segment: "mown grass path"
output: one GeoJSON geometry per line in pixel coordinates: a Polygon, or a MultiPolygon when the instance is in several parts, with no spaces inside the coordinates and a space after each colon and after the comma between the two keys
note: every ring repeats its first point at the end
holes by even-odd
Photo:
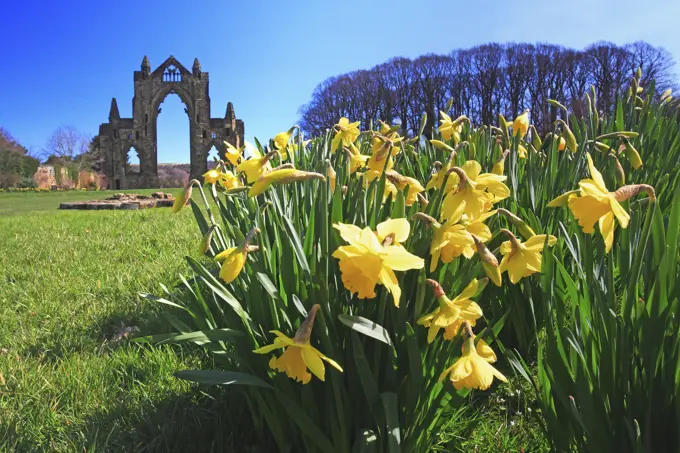
{"type": "Polygon", "coordinates": [[[121,325],[138,328],[141,333],[158,332],[165,325],[154,320],[156,307],[136,296],[139,291],[160,293],[159,283],[171,284],[186,267],[184,256],[191,253],[198,239],[190,209],[174,215],[166,208],[131,211],[60,211],[56,209],[61,202],[110,197],[110,192],[61,192],[57,193],[0,193],[0,451],[230,451],[229,432],[219,433],[224,414],[211,410],[211,401],[197,405],[202,393],[172,376],[174,371],[198,365],[199,354],[184,355],[178,348],[164,347],[150,348],[113,340],[121,325]],[[211,450],[214,438],[219,448],[211,450]]]}

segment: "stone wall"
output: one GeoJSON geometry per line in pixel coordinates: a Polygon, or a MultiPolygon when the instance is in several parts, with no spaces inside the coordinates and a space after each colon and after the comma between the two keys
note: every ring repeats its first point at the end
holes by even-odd
{"type": "Polygon", "coordinates": [[[57,177],[57,172],[53,166],[39,166],[33,178],[38,188],[55,190],[58,189],[77,189],[81,188],[103,190],[108,188],[107,179],[105,175],[91,171],[81,171],[75,181],[70,178],[67,167],[59,167],[59,177],[57,177]]]}

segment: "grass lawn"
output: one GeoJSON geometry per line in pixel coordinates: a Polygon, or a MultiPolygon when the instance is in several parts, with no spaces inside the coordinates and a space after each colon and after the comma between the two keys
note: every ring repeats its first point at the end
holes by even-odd
{"type": "MultiPolygon", "coordinates": [[[[159,283],[172,284],[181,272],[188,273],[184,256],[193,252],[200,238],[189,208],[174,216],[167,208],[132,211],[58,211],[61,202],[103,198],[114,192],[59,192],[55,193],[0,193],[0,414],[0,451],[113,452],[141,451],[176,452],[253,452],[270,450],[244,447],[256,443],[250,417],[235,388],[229,392],[214,387],[202,389],[174,378],[172,372],[183,369],[210,366],[209,359],[197,351],[168,346],[148,347],[114,339],[121,326],[137,328],[136,335],[169,331],[158,315],[159,306],[142,301],[137,295],[139,291],[161,294],[159,283]]],[[[514,386],[489,394],[476,394],[477,400],[466,413],[453,416],[446,431],[437,434],[441,441],[437,451],[495,452],[508,451],[548,451],[517,377],[514,386]]]]}

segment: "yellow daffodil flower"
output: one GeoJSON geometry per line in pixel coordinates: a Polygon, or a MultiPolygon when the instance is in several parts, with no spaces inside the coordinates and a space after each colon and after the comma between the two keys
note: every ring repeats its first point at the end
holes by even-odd
{"type": "Polygon", "coordinates": [[[529,127],[529,110],[525,110],[524,112],[514,119],[512,127],[513,129],[513,136],[519,135],[521,140],[525,136],[529,127]]]}
{"type": "Polygon", "coordinates": [[[449,176],[447,187],[458,187],[448,192],[442,204],[442,219],[449,219],[462,202],[466,202],[465,214],[473,218],[477,218],[490,209],[492,204],[510,196],[509,188],[502,182],[508,177],[489,173],[481,173],[481,166],[477,161],[469,160],[462,167],[453,167],[449,176]]]}
{"type": "Polygon", "coordinates": [[[474,337],[470,336],[465,342],[462,351],[463,355],[449,368],[444,371],[439,379],[440,382],[448,375],[451,382],[456,390],[464,388],[485,390],[490,387],[495,377],[503,382],[507,382],[507,378],[490,364],[497,360],[494,352],[483,340],[479,340],[475,348],[474,337]]]}
{"type": "Polygon", "coordinates": [[[225,147],[225,156],[227,160],[231,163],[231,165],[235,167],[239,165],[239,164],[243,158],[243,152],[246,146],[241,146],[240,148],[236,148],[231,144],[225,141],[224,143],[225,147]]]}
{"type": "Polygon", "coordinates": [[[333,257],[338,258],[343,284],[351,293],[358,293],[358,297],[362,299],[375,297],[375,285],[382,284],[392,294],[395,306],[399,306],[401,291],[394,271],[403,271],[422,268],[424,264],[423,259],[413,255],[400,245],[394,245],[394,240],[405,239],[403,235],[391,234],[381,243],[376,234],[368,227],[361,229],[353,225],[337,223],[333,226],[339,231],[342,238],[350,244],[346,246],[341,246],[333,253],[333,257]]]}
{"type": "Polygon", "coordinates": [[[212,169],[202,175],[206,184],[215,184],[218,179],[220,175],[220,174],[217,170],[213,169],[212,169]]]}
{"type": "Polygon", "coordinates": [[[454,259],[462,255],[469,259],[473,256],[476,250],[474,236],[477,236],[480,241],[487,242],[492,238],[492,234],[488,227],[483,222],[497,212],[491,211],[482,214],[476,218],[470,218],[464,213],[465,207],[465,203],[463,200],[458,206],[449,219],[442,225],[438,227],[435,224],[435,231],[433,240],[430,247],[431,260],[430,267],[430,272],[434,272],[441,257],[442,263],[449,263],[454,259]]]}
{"type": "Polygon", "coordinates": [[[225,189],[229,190],[230,189],[235,189],[243,186],[241,182],[238,177],[228,170],[223,170],[219,175],[217,182],[225,189]]]}
{"type": "Polygon", "coordinates": [[[331,151],[333,154],[337,150],[339,145],[348,146],[356,141],[360,134],[359,126],[361,122],[350,123],[346,117],[342,117],[336,125],[334,126],[335,134],[331,144],[331,151]]]}
{"type": "Polygon", "coordinates": [[[518,147],[517,153],[519,158],[523,159],[527,159],[528,157],[528,152],[526,148],[523,145],[519,144],[518,147]]]}
{"type": "Polygon", "coordinates": [[[278,168],[266,173],[257,180],[251,187],[248,194],[249,197],[254,197],[264,192],[273,184],[287,184],[299,181],[314,179],[319,179],[325,181],[325,177],[318,173],[302,171],[294,168],[285,167],[287,168],[278,168]]]}
{"type": "Polygon", "coordinates": [[[405,202],[405,206],[411,206],[416,202],[419,194],[425,190],[419,181],[414,178],[404,176],[392,170],[386,172],[387,179],[395,185],[399,190],[404,191],[409,186],[409,190],[405,202]]]}
{"type": "Polygon", "coordinates": [[[252,151],[256,153],[247,160],[241,162],[236,168],[236,173],[245,173],[247,178],[248,183],[253,183],[259,179],[262,175],[271,170],[271,165],[269,161],[278,153],[273,151],[264,156],[261,156],[255,147],[252,151]]]}
{"type": "Polygon", "coordinates": [[[465,116],[459,116],[456,120],[452,120],[451,117],[442,111],[440,111],[440,115],[442,119],[440,121],[440,125],[438,129],[439,134],[446,140],[449,140],[453,138],[454,143],[460,143],[460,135],[462,131],[462,127],[464,122],[469,122],[469,119],[465,116]]]}
{"type": "Polygon", "coordinates": [[[542,252],[547,238],[547,242],[549,246],[553,246],[556,242],[557,238],[551,235],[537,235],[533,236],[523,243],[516,238],[509,230],[501,229],[510,239],[502,243],[500,248],[500,252],[503,256],[499,268],[501,273],[507,271],[509,277],[512,283],[515,284],[525,277],[541,271],[542,252]]]}
{"type": "Polygon", "coordinates": [[[288,377],[304,384],[309,383],[312,377],[309,371],[322,381],[325,381],[325,369],[324,360],[339,371],[344,372],[338,363],[324,355],[310,344],[311,333],[315,317],[320,307],[317,303],[312,308],[296,333],[295,337],[291,338],[276,330],[269,331],[276,336],[273,343],[252,351],[258,354],[266,354],[277,349],[284,349],[283,353],[279,358],[274,357],[270,359],[269,365],[272,370],[286,373],[288,377]]]}
{"type": "Polygon", "coordinates": [[[219,275],[227,284],[233,282],[243,269],[248,253],[259,250],[257,246],[251,246],[250,244],[255,235],[260,232],[258,228],[253,228],[245,238],[242,244],[237,247],[232,247],[225,250],[214,257],[214,260],[222,263],[219,275]]]}
{"type": "MultiPolygon", "coordinates": [[[[369,169],[361,175],[363,179],[364,183],[364,187],[368,188],[371,182],[375,179],[379,179],[382,175],[382,171],[375,171],[369,169]]],[[[390,195],[395,199],[397,194],[398,188],[389,180],[391,179],[386,178],[385,183],[385,188],[383,196],[383,201],[387,200],[390,195]]]]}
{"type": "Polygon", "coordinates": [[[325,163],[326,163],[326,173],[329,180],[329,184],[331,191],[331,193],[334,193],[336,184],[337,173],[336,172],[332,166],[330,161],[327,159],[325,163]]]}
{"type": "Polygon", "coordinates": [[[555,199],[548,204],[549,208],[567,204],[585,233],[593,234],[595,222],[599,222],[599,227],[605,243],[605,252],[609,252],[613,246],[614,230],[616,225],[615,218],[624,230],[629,224],[630,216],[619,203],[626,200],[644,190],[652,200],[656,199],[653,187],[642,184],[624,186],[613,192],[608,191],[601,173],[597,170],[589,153],[586,153],[591,179],[584,179],[579,182],[580,190],[569,192],[555,199]]]}
{"type": "Polygon", "coordinates": [[[504,175],[504,164],[507,157],[510,151],[509,150],[505,150],[501,155],[501,156],[498,160],[494,165],[492,171],[493,174],[500,175],[504,175]]]}
{"type": "Polygon", "coordinates": [[[276,149],[280,154],[282,159],[284,160],[288,159],[288,151],[294,152],[294,148],[289,145],[290,138],[294,129],[293,127],[287,131],[277,134],[272,141],[274,149],[276,149]]]}
{"type": "Polygon", "coordinates": [[[477,303],[471,300],[478,290],[478,279],[473,279],[465,289],[457,296],[452,301],[447,297],[438,282],[428,279],[427,282],[433,289],[439,305],[434,311],[421,317],[416,323],[428,328],[428,334],[427,339],[428,343],[432,343],[440,330],[445,329],[443,338],[447,340],[452,340],[459,332],[465,321],[469,322],[473,327],[477,321],[483,314],[482,310],[477,303]]]}

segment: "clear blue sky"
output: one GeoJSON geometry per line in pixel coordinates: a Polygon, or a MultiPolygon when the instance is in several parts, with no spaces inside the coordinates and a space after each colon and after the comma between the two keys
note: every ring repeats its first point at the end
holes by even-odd
{"type": "MultiPolygon", "coordinates": [[[[415,57],[430,52],[443,53],[492,41],[550,42],[580,48],[602,39],[620,44],[641,40],[665,47],[680,61],[680,0],[604,0],[567,0],[559,2],[543,0],[468,1],[396,0],[388,2],[354,1],[330,2],[321,0],[253,1],[202,0],[189,2],[143,0],[38,2],[29,0],[3,2],[0,32],[0,124],[30,149],[40,150],[53,130],[62,125],[71,125],[86,133],[96,135],[100,123],[107,121],[111,96],[117,98],[121,116],[130,117],[133,92],[133,71],[138,70],[144,55],[148,55],[153,70],[172,54],[189,69],[197,56],[204,70],[210,72],[212,117],[223,117],[228,100],[234,103],[236,115],[245,121],[246,139],[266,139],[298,122],[298,108],[308,101],[314,87],[325,78],[356,69],[368,68],[395,56],[415,57]]],[[[179,98],[171,95],[162,106],[163,111],[159,118],[159,162],[188,162],[188,122],[179,98]]]]}

